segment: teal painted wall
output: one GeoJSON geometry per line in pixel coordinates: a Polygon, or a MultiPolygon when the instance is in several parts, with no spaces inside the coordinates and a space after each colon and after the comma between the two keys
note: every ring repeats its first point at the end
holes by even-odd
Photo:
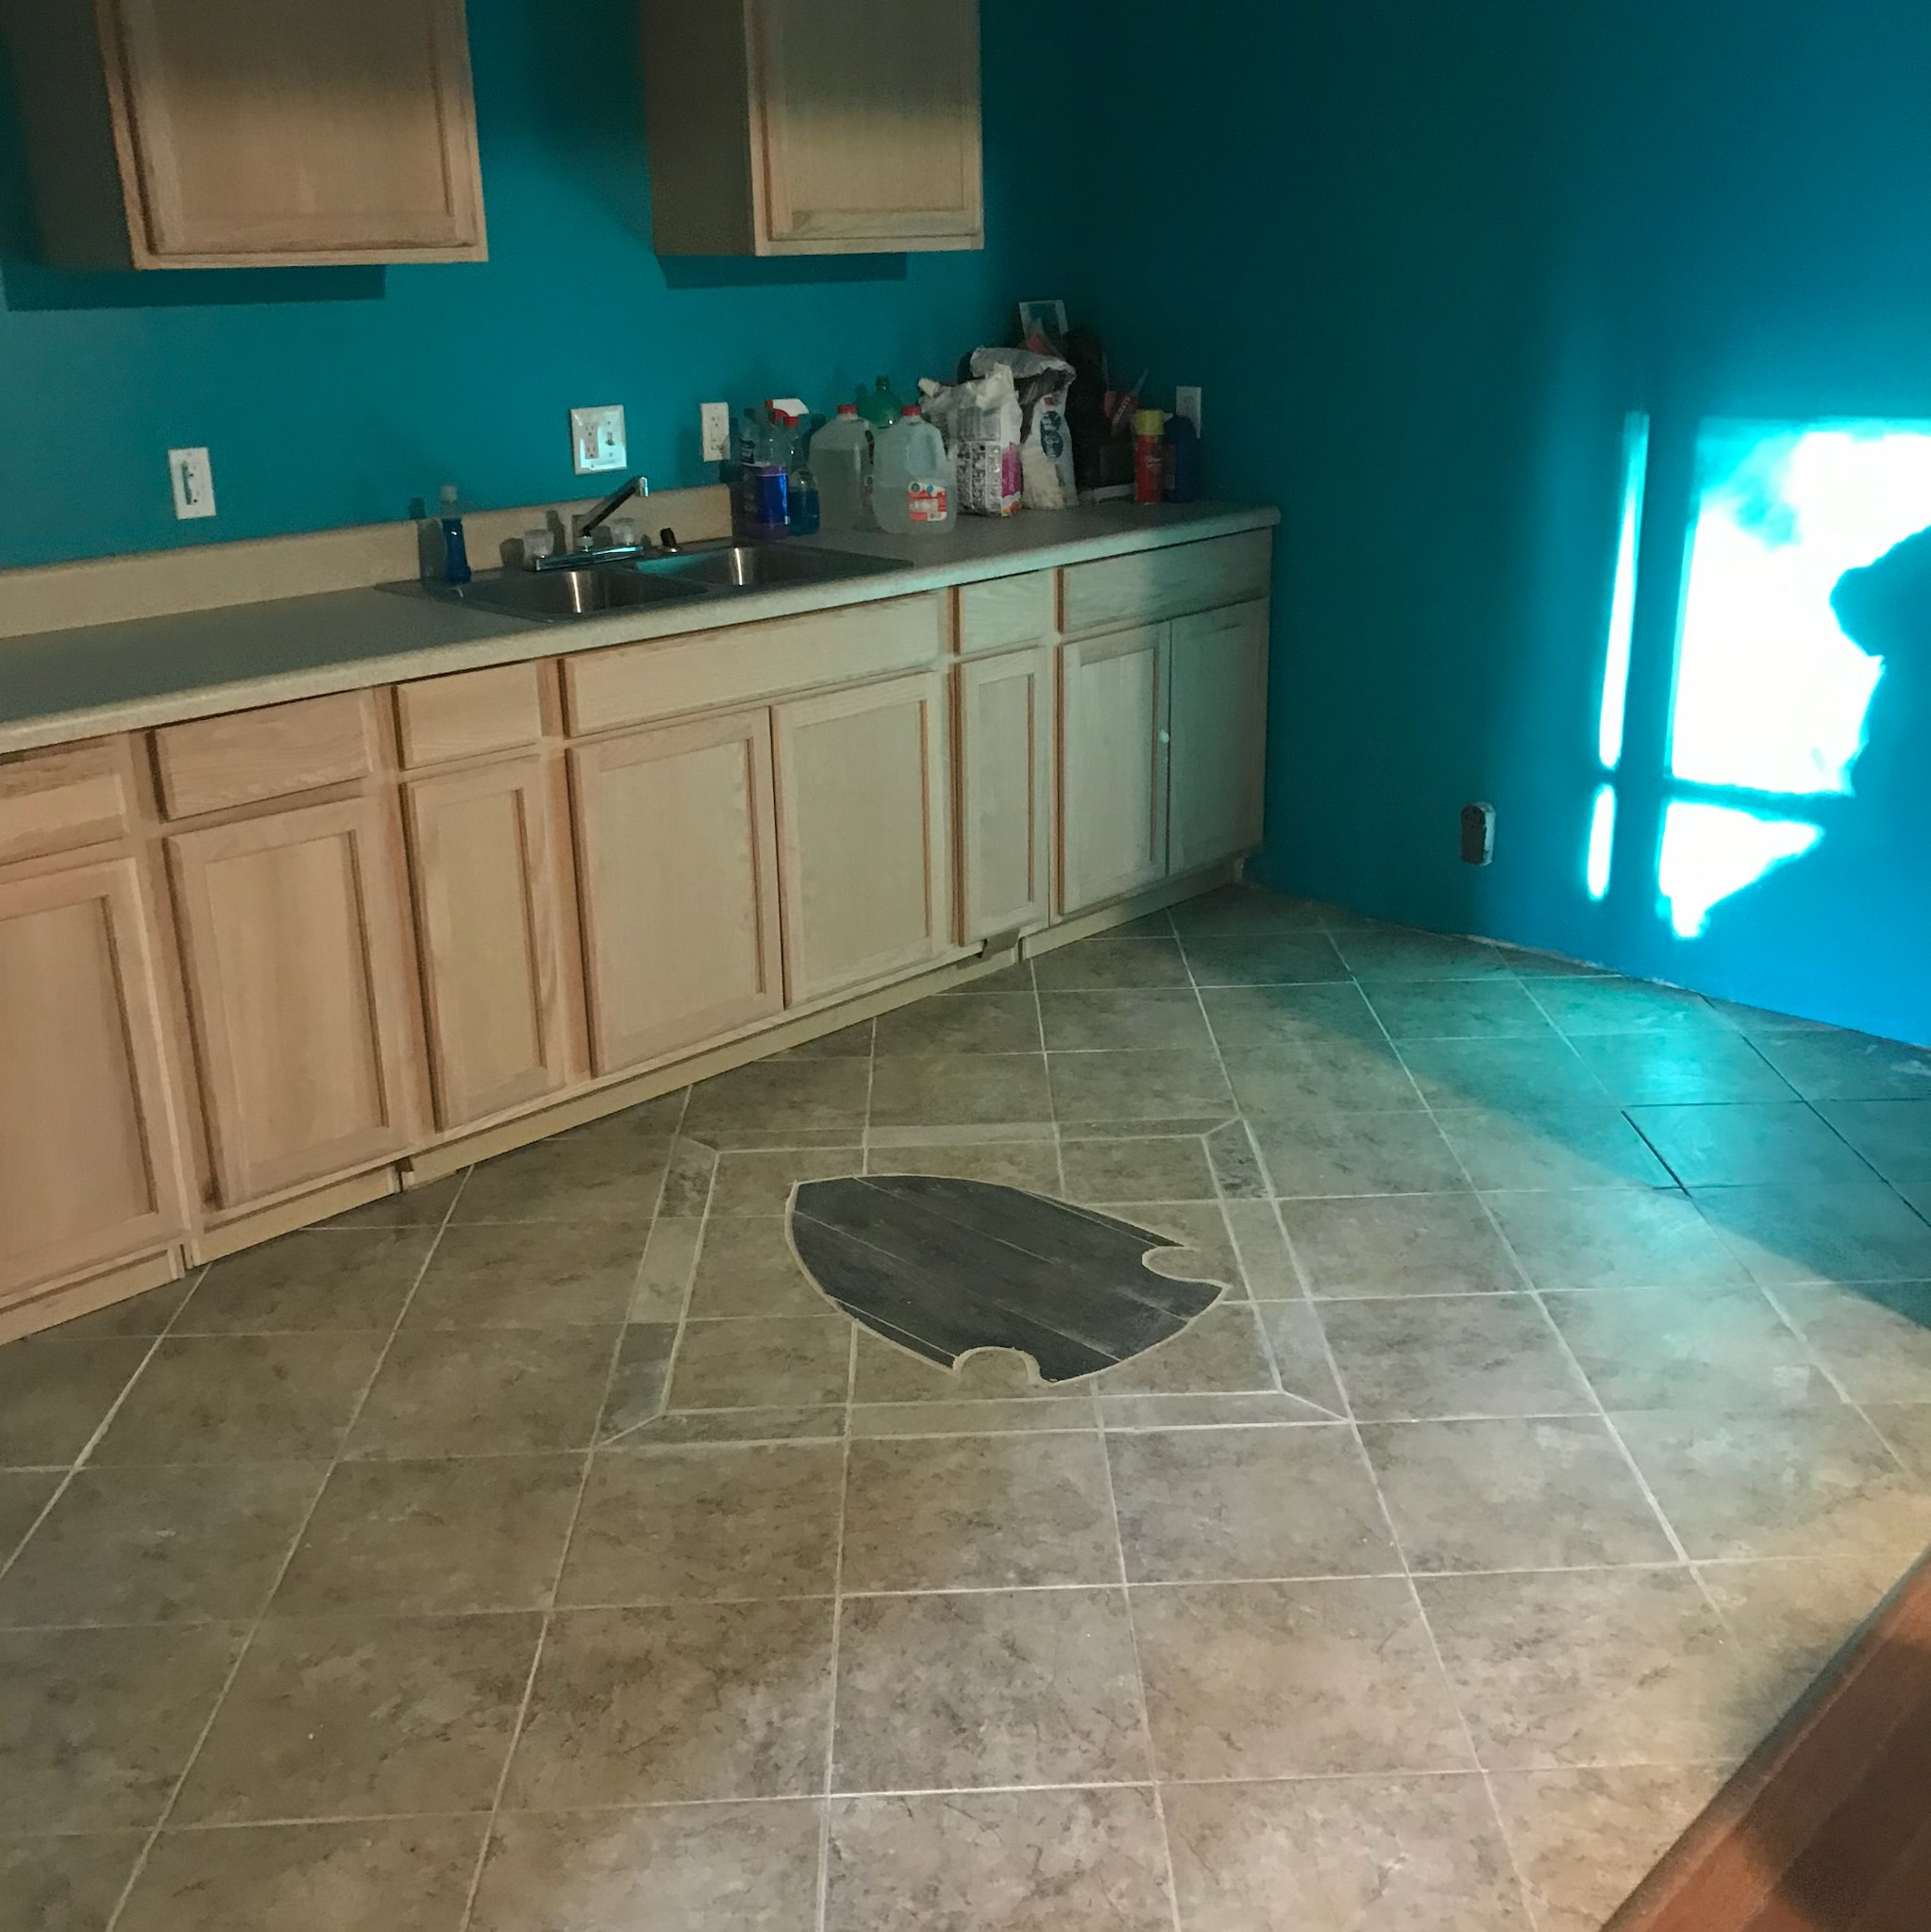
{"type": "Polygon", "coordinates": [[[624,403],[633,462],[663,488],[711,479],[698,458],[697,403],[798,392],[823,406],[882,369],[908,384],[920,373],[949,374],[958,354],[1006,323],[1011,296],[999,250],[1004,221],[1003,125],[1017,84],[1006,49],[1019,10],[1006,0],[987,7],[990,251],[789,263],[661,263],[652,251],[633,0],[586,0],[564,10],[538,0],[469,0],[491,250],[486,265],[86,276],[36,266],[9,80],[0,76],[0,567],[193,542],[223,541],[395,518],[447,479],[484,508],[586,495],[570,467],[566,411],[575,404],[624,403]],[[171,515],[165,449],[205,444],[211,449],[220,517],[183,526],[171,515]]]}
{"type": "Polygon", "coordinates": [[[1157,45],[1167,138],[1123,148],[1107,174],[1103,226],[1085,234],[1066,277],[1128,368],[1204,384],[1209,487],[1282,505],[1268,838],[1261,870],[1276,882],[1398,919],[1497,936],[1900,1037],[1931,1041],[1931,798],[1861,801],[1819,854],[1719,908],[1704,941],[1677,942],[1656,916],[1653,880],[1688,453],[1704,416],[1931,415],[1931,13],[1914,0],[1487,0],[1476,8],[1382,0],[1332,8],[1305,1],[1284,8],[1111,8],[1105,43],[1121,57],[1087,97],[1127,99],[1157,45]],[[1582,872],[1620,481],[1621,420],[1632,408],[1654,412],[1655,474],[1616,890],[1603,907],[1587,900],[1582,872]],[[1457,863],[1456,810],[1472,798],[1500,807],[1499,863],[1479,873],[1457,863]]]}

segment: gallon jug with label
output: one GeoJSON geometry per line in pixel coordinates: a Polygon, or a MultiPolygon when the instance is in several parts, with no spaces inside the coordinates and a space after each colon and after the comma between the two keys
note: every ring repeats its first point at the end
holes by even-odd
{"type": "Polygon", "coordinates": [[[877,438],[873,475],[873,509],[880,529],[889,533],[938,532],[950,529],[956,517],[956,492],[953,468],[938,428],[924,420],[915,407],[907,405],[898,421],[877,438]]]}
{"type": "Polygon", "coordinates": [[[813,437],[810,447],[810,465],[819,489],[822,528],[828,530],[865,530],[878,528],[871,510],[873,432],[852,403],[840,404],[837,415],[813,437]]]}

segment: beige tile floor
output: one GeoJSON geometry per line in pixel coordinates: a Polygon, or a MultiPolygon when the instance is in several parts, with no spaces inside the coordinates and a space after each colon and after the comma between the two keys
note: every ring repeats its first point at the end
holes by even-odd
{"type": "Polygon", "coordinates": [[[180,1286],[0,1352],[0,1932],[1588,1932],[1931,1536],[1931,1056],[1498,951],[1237,892],[1200,902],[226,1263],[180,1286]],[[1042,1392],[997,1355],[946,1374],[860,1334],[798,1278],[780,1233],[794,1181],[864,1169],[950,1172],[1063,1193],[1169,1231],[1229,1292],[1191,1333],[1092,1384],[1042,1392]]]}

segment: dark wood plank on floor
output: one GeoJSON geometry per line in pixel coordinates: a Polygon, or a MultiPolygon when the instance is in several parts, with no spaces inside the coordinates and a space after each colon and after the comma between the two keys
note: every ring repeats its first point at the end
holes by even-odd
{"type": "Polygon", "coordinates": [[[1047,1382],[1068,1381],[1125,1360],[1171,1338],[1220,1297],[1218,1285],[1166,1279],[1145,1269],[1145,1255],[1173,1245],[1164,1237],[1118,1220],[996,1184],[916,1177],[882,1177],[809,1182],[798,1188],[791,1212],[792,1239],[801,1260],[827,1296],[856,1318],[931,1359],[950,1363],[974,1349],[1003,1346],[1032,1355],[1047,1382]]]}

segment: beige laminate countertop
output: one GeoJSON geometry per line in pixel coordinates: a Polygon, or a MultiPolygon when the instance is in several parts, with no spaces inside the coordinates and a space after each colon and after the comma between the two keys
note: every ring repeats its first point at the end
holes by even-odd
{"type": "Polygon", "coordinates": [[[1274,509],[1208,504],[1145,509],[1117,504],[995,519],[966,518],[944,535],[909,537],[839,531],[798,543],[889,558],[904,567],[865,577],[622,612],[569,622],[537,622],[487,613],[413,590],[352,589],[0,639],[0,754],[337,691],[749,623],[1265,528],[1279,521],[1274,509]]]}

